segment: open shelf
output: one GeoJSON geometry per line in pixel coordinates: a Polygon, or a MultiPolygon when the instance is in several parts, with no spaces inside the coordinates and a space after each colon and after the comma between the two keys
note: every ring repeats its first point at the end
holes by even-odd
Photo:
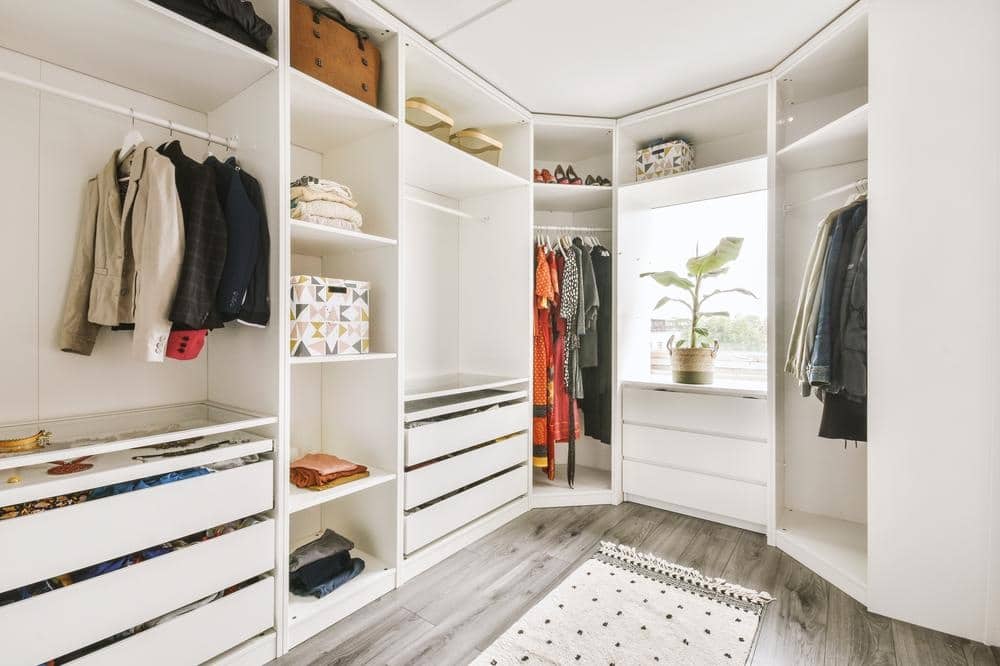
{"type": "Polygon", "coordinates": [[[277,417],[248,414],[208,402],[99,414],[73,418],[55,419],[0,426],[0,439],[10,439],[30,436],[42,428],[52,432],[51,443],[46,448],[20,453],[0,454],[0,469],[9,469],[87,455],[97,455],[155,445],[173,441],[253,429],[277,423],[277,417]]]}
{"type": "Polygon", "coordinates": [[[650,375],[643,377],[630,376],[621,380],[622,386],[642,389],[663,390],[674,392],[741,397],[766,398],[768,394],[767,384],[763,382],[732,380],[717,380],[710,384],[704,385],[686,384],[674,382],[669,375],[650,375]]]}
{"type": "Polygon", "coordinates": [[[404,135],[405,183],[409,185],[454,199],[462,199],[527,185],[528,180],[482,160],[406,124],[404,135]]]}
{"type": "Polygon", "coordinates": [[[344,252],[361,251],[398,245],[397,240],[380,236],[297,220],[291,220],[290,224],[292,253],[314,256],[325,256],[344,252]]]}
{"type": "Polygon", "coordinates": [[[533,468],[531,499],[532,508],[608,504],[612,502],[612,484],[611,471],[582,466],[578,464],[576,468],[573,489],[568,486],[566,465],[556,465],[556,479],[549,480],[542,469],[533,468]]]}
{"type": "Polygon", "coordinates": [[[576,212],[607,208],[611,207],[613,187],[607,186],[565,185],[556,184],[533,183],[534,210],[576,212]]]}
{"type": "Polygon", "coordinates": [[[624,203],[630,209],[658,208],[759,191],[767,188],[767,159],[765,155],[719,165],[707,167],[653,180],[630,184],[619,189],[619,195],[624,203]]]}
{"type": "Polygon", "coordinates": [[[406,381],[405,398],[407,402],[462,394],[523,384],[529,381],[528,377],[514,378],[488,375],[468,374],[460,373],[406,381]]]}
{"type": "Polygon", "coordinates": [[[407,423],[458,412],[490,406],[506,402],[527,398],[527,390],[505,389],[487,389],[464,393],[422,399],[408,400],[405,406],[405,415],[404,419],[407,423]]]}
{"type": "Polygon", "coordinates": [[[0,2],[0,42],[7,48],[134,90],[202,112],[213,110],[277,68],[275,59],[254,50],[147,0],[89,0],[85,2],[0,2]]]}
{"type": "Polygon", "coordinates": [[[867,159],[868,143],[868,104],[864,104],[777,151],[776,156],[779,165],[786,171],[800,171],[854,162],[867,159]]]}
{"type": "Polygon", "coordinates": [[[291,127],[291,143],[323,153],[381,130],[390,128],[399,123],[397,118],[293,68],[290,71],[291,127]]]}
{"type": "Polygon", "coordinates": [[[289,362],[294,365],[332,363],[355,362],[393,359],[397,358],[397,353],[359,353],[357,354],[334,354],[322,356],[294,357],[290,357],[289,362]]]}
{"type": "Polygon", "coordinates": [[[294,513],[368,489],[395,480],[397,474],[387,472],[374,467],[368,466],[369,476],[364,478],[321,491],[299,488],[293,485],[289,485],[288,513],[294,513]]]}
{"type": "Polygon", "coordinates": [[[352,549],[352,557],[359,557],[365,561],[365,570],[353,579],[320,600],[310,596],[300,596],[289,593],[289,645],[294,646],[392,590],[395,584],[395,569],[377,558],[358,549],[352,549]]]}
{"type": "Polygon", "coordinates": [[[4,506],[96,488],[138,478],[148,477],[271,451],[273,447],[272,441],[252,434],[237,431],[221,435],[208,436],[192,444],[191,449],[219,442],[230,441],[214,449],[198,453],[151,459],[146,463],[132,458],[139,453],[149,454],[164,453],[153,449],[138,452],[134,449],[110,452],[84,461],[94,466],[84,472],[64,476],[49,474],[50,465],[42,464],[19,468],[18,472],[21,482],[15,485],[0,485],[0,506],[4,506]]]}
{"type": "Polygon", "coordinates": [[[779,516],[779,522],[776,534],[776,545],[802,564],[811,569],[847,594],[862,603],[866,604],[867,572],[867,525],[819,515],[785,509],[779,516]]]}

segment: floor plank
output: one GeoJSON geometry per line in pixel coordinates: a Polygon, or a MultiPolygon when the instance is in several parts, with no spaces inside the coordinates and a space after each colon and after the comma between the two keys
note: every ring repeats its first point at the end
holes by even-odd
{"type": "Polygon", "coordinates": [[[738,543],[741,533],[739,529],[716,523],[705,522],[692,540],[676,561],[681,565],[695,568],[703,574],[712,577],[721,577],[738,543]]]}
{"type": "Polygon", "coordinates": [[[858,602],[837,588],[830,585],[829,598],[829,610],[824,665],[829,666],[896,666],[896,658],[893,641],[891,619],[871,613],[858,602]]]}
{"type": "Polygon", "coordinates": [[[754,660],[754,664],[821,664],[823,660],[828,616],[828,583],[790,557],[781,555],[775,587],[771,593],[774,599],[765,612],[754,660]]]}
{"type": "Polygon", "coordinates": [[[670,512],[665,512],[662,521],[636,546],[642,551],[651,553],[671,561],[676,561],[695,537],[700,529],[702,523],[698,519],[670,512]]]}
{"type": "Polygon", "coordinates": [[[741,533],[739,541],[728,564],[722,574],[723,578],[754,590],[770,592],[775,590],[781,556],[781,551],[767,545],[765,535],[752,532],[745,531],[741,533]]]}
{"type": "Polygon", "coordinates": [[[893,619],[892,624],[897,663],[901,666],[911,664],[932,664],[936,666],[964,666],[968,664],[964,650],[964,640],[959,638],[893,619]]]}

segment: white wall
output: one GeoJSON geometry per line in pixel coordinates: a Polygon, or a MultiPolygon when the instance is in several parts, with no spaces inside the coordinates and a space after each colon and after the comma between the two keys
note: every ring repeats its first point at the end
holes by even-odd
{"type": "Polygon", "coordinates": [[[869,375],[870,379],[869,604],[875,612],[982,641],[989,621],[994,643],[998,637],[1000,550],[990,540],[990,524],[997,525],[997,472],[998,314],[1000,296],[998,198],[998,110],[1000,14],[996,0],[873,0],[870,21],[870,185],[869,375]]]}

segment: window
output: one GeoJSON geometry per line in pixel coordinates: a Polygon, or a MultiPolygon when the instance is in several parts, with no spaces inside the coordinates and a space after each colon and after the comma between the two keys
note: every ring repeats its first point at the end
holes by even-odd
{"type": "Polygon", "coordinates": [[[654,311],[655,303],[665,295],[681,296],[676,288],[668,289],[647,278],[638,278],[640,272],[671,270],[686,275],[685,263],[690,257],[712,250],[724,236],[733,236],[745,239],[740,254],[724,275],[707,279],[708,290],[739,288],[750,289],[758,298],[736,293],[719,294],[704,304],[707,311],[727,311],[731,316],[704,318],[700,325],[709,330],[711,339],[720,341],[720,351],[715,364],[716,381],[743,381],[766,383],[767,353],[766,345],[767,211],[767,191],[749,193],[655,209],[641,220],[639,252],[636,257],[639,269],[628,277],[635,280],[636,312],[648,314],[649,372],[654,375],[670,375],[668,340],[674,335],[675,342],[689,337],[689,311],[683,304],[672,302],[654,311]]]}

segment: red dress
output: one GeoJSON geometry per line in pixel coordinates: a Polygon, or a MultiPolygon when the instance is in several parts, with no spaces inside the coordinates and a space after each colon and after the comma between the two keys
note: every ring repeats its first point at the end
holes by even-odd
{"type": "Polygon", "coordinates": [[[555,294],[555,286],[551,279],[551,270],[542,246],[536,246],[535,270],[534,313],[533,338],[534,342],[533,373],[532,465],[539,468],[545,468],[550,477],[554,474],[554,441],[550,439],[551,430],[549,426],[552,401],[552,379],[551,354],[552,340],[551,315],[555,294]]]}

